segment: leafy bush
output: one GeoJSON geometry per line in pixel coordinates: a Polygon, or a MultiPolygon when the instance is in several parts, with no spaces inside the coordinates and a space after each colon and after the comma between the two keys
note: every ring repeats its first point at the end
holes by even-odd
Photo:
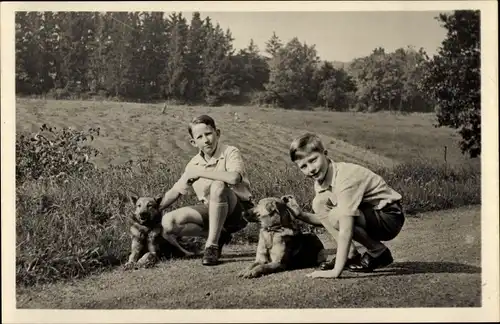
{"type": "Polygon", "coordinates": [[[24,182],[28,179],[38,179],[42,177],[52,179],[60,179],[70,175],[85,172],[94,167],[90,160],[90,158],[99,154],[98,150],[88,145],[84,144],[93,140],[95,135],[99,135],[99,128],[95,129],[91,128],[87,131],[77,131],[70,128],[64,128],[60,130],[43,124],[40,128],[39,132],[31,136],[21,135],[16,141],[16,181],[24,182]]]}

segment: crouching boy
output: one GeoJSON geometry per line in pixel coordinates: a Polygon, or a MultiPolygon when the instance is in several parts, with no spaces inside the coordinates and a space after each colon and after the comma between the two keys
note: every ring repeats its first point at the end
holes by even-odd
{"type": "Polygon", "coordinates": [[[329,157],[319,137],[315,134],[307,133],[292,141],[290,148],[290,159],[297,165],[304,175],[314,180],[315,196],[312,205],[314,213],[308,213],[301,210],[296,205],[294,211],[296,218],[313,225],[324,227],[337,243],[336,257],[320,266],[321,271],[315,271],[307,276],[315,277],[338,278],[346,266],[351,271],[368,272],[380,267],[387,266],[393,262],[392,252],[380,241],[390,241],[400,233],[405,219],[400,202],[402,198],[400,194],[391,188],[379,175],[364,167],[353,163],[335,162],[329,157]],[[366,248],[367,252],[362,255],[358,252],[352,240],[357,242],[366,248]]]}
{"type": "Polygon", "coordinates": [[[246,173],[243,160],[239,150],[233,146],[225,145],[219,142],[220,130],[216,128],[214,120],[206,114],[193,119],[188,128],[191,144],[200,151],[188,163],[183,174],[170,190],[166,192],[160,204],[160,210],[166,209],[182,195],[187,194],[191,186],[200,202],[196,205],[183,207],[166,213],[162,220],[162,225],[166,233],[178,236],[199,236],[206,237],[206,242],[202,265],[217,265],[223,245],[227,244],[233,238],[231,234],[244,228],[247,224],[242,212],[252,207],[250,185],[246,173]]]}

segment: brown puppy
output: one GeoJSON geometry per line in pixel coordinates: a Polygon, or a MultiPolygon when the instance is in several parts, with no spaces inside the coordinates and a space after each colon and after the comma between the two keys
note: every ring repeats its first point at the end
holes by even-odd
{"type": "Polygon", "coordinates": [[[293,208],[297,203],[293,196],[288,195],[281,198],[267,198],[261,199],[257,205],[248,212],[249,221],[258,221],[260,224],[260,232],[255,261],[247,268],[240,272],[239,276],[246,278],[252,278],[272,273],[288,270],[314,267],[325,261],[326,257],[323,244],[315,234],[311,233],[301,233],[292,223],[293,208]]]}
{"type": "Polygon", "coordinates": [[[188,251],[181,246],[174,237],[164,234],[161,225],[162,214],[159,212],[158,207],[162,197],[153,198],[151,197],[138,197],[132,194],[129,199],[135,206],[135,210],[131,217],[132,224],[130,228],[130,234],[132,242],[131,247],[131,252],[128,261],[125,265],[125,268],[129,268],[154,265],[160,257],[164,256],[169,257],[174,256],[191,256],[195,254],[188,251]]]}

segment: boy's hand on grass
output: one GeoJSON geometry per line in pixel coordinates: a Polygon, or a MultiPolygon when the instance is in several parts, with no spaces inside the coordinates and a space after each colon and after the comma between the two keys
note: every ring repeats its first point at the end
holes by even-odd
{"type": "Polygon", "coordinates": [[[330,278],[332,279],[339,278],[341,274],[334,270],[329,270],[327,271],[315,271],[306,275],[307,277],[312,278],[330,278]]]}

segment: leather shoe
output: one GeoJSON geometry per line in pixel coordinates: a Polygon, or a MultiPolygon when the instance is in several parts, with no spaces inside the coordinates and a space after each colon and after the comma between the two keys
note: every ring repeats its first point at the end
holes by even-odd
{"type": "MultiPolygon", "coordinates": [[[[320,270],[330,270],[334,268],[336,259],[335,256],[332,260],[323,262],[319,265],[320,270]]],[[[361,254],[357,253],[354,257],[351,258],[346,261],[345,267],[348,267],[349,265],[359,263],[361,259],[361,254]]]]}
{"type": "Polygon", "coordinates": [[[357,264],[352,264],[348,267],[350,271],[357,272],[371,272],[376,269],[390,265],[394,260],[391,253],[388,247],[380,256],[374,257],[366,253],[362,256],[360,262],[357,264]]]}

